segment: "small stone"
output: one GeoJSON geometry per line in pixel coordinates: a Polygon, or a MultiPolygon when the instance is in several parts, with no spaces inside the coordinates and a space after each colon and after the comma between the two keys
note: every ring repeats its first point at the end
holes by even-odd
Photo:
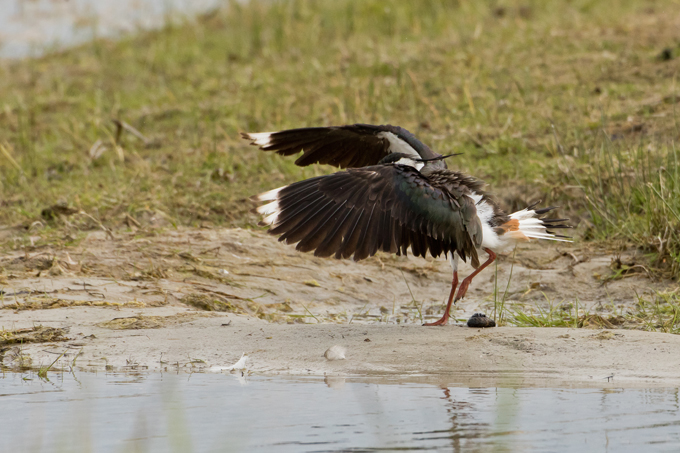
{"type": "Polygon", "coordinates": [[[339,345],[334,345],[327,350],[324,354],[325,358],[330,361],[339,360],[344,360],[345,358],[346,349],[339,345]]]}
{"type": "Polygon", "coordinates": [[[673,59],[674,57],[674,53],[672,48],[665,48],[657,55],[657,59],[660,61],[669,61],[673,59]]]}
{"type": "Polygon", "coordinates": [[[475,313],[470,318],[467,323],[468,327],[477,328],[495,327],[497,325],[493,319],[489,318],[483,313],[475,313]]]}

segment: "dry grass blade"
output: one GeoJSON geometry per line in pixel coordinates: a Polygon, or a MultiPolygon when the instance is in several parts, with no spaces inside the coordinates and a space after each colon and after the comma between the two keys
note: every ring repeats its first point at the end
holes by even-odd
{"type": "Polygon", "coordinates": [[[403,270],[401,270],[402,276],[410,294],[412,299],[412,302],[418,313],[421,323],[424,323],[424,319],[422,314],[421,309],[416,300],[407,281],[403,272],[403,270]]]}

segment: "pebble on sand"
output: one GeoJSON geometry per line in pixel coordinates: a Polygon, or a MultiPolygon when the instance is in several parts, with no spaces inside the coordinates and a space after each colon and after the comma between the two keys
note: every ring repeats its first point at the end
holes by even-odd
{"type": "Polygon", "coordinates": [[[324,356],[327,360],[331,361],[338,360],[344,360],[345,358],[346,348],[338,345],[334,345],[324,352],[324,356]]]}
{"type": "Polygon", "coordinates": [[[495,321],[482,313],[474,313],[468,321],[467,324],[469,327],[478,328],[495,327],[496,325],[495,321]]]}

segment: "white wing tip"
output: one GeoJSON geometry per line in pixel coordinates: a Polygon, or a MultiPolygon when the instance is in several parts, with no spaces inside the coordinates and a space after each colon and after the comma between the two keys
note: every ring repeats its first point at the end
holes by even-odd
{"type": "Polygon", "coordinates": [[[275,224],[280,213],[280,209],[278,199],[278,194],[285,186],[262,193],[253,197],[254,200],[259,201],[268,201],[270,202],[256,208],[255,211],[264,217],[260,223],[260,225],[271,225],[275,224]]]}
{"type": "Polygon", "coordinates": [[[261,206],[256,209],[257,212],[262,215],[267,216],[274,213],[279,211],[279,206],[278,201],[275,200],[265,205],[261,206]]]}
{"type": "Polygon", "coordinates": [[[264,132],[260,133],[243,133],[243,137],[253,141],[252,143],[261,147],[269,145],[271,142],[271,136],[274,132],[264,132]]]}
{"type": "Polygon", "coordinates": [[[260,214],[264,216],[264,217],[260,223],[262,225],[273,225],[277,220],[280,213],[278,201],[274,201],[270,203],[259,207],[255,210],[260,214]]]}
{"type": "MultiPolygon", "coordinates": [[[[283,186],[266,192],[261,193],[253,197],[256,201],[270,201],[277,200],[278,196],[278,194],[282,189],[286,187],[287,186],[283,186]]],[[[258,207],[258,211],[259,213],[259,209],[258,207]]]]}

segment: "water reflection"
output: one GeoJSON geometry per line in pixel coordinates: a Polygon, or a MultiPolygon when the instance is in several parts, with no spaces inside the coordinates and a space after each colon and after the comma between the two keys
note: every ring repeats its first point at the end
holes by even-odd
{"type": "Polygon", "coordinates": [[[473,451],[646,451],[653,444],[655,451],[676,451],[680,446],[680,409],[677,389],[618,389],[614,387],[587,389],[524,388],[451,384],[457,380],[441,378],[439,385],[422,382],[383,378],[361,380],[338,377],[314,378],[252,377],[204,374],[184,375],[106,375],[84,374],[51,377],[51,382],[22,379],[22,375],[8,374],[0,379],[0,438],[6,451],[189,452],[220,451],[307,452],[412,450],[473,451]]]}

